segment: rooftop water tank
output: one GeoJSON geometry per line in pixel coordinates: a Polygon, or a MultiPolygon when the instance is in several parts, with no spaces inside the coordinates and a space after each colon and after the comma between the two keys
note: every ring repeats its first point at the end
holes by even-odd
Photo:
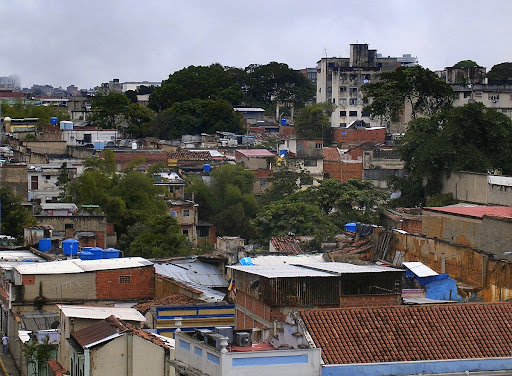
{"type": "Polygon", "coordinates": [[[56,117],[51,117],[50,120],[51,125],[56,125],[58,122],[58,118],[56,117]]]}
{"type": "Polygon", "coordinates": [[[41,252],[45,252],[51,249],[52,248],[51,239],[49,238],[39,239],[38,250],[41,252]]]}
{"type": "Polygon", "coordinates": [[[93,247],[88,251],[92,253],[94,257],[93,259],[97,260],[98,259],[102,259],[103,257],[102,252],[103,254],[103,249],[99,247],[93,247]]]}
{"type": "Polygon", "coordinates": [[[86,251],[79,253],[78,256],[81,260],[94,260],[94,254],[90,252],[86,251]]]}
{"type": "Polygon", "coordinates": [[[93,146],[94,144],[94,149],[97,150],[103,150],[104,148],[104,141],[102,140],[95,140],[93,146]]]}
{"type": "Polygon", "coordinates": [[[282,118],[281,121],[281,126],[286,126],[287,122],[286,119],[282,118]]]}
{"type": "Polygon", "coordinates": [[[63,241],[62,242],[62,246],[64,255],[76,255],[78,252],[78,247],[79,243],[77,240],[73,239],[67,239],[63,241]]]}
{"type": "Polygon", "coordinates": [[[210,172],[211,170],[211,165],[209,164],[204,164],[203,167],[203,171],[206,172],[210,172]]]}
{"type": "Polygon", "coordinates": [[[346,223],[345,226],[345,230],[348,231],[355,232],[356,227],[356,223],[346,223]]]}
{"type": "Polygon", "coordinates": [[[61,121],[60,124],[60,129],[63,130],[72,130],[73,128],[73,122],[71,121],[61,121]]]}
{"type": "Polygon", "coordinates": [[[132,150],[137,150],[138,147],[137,142],[132,142],[131,145],[132,150]]]}
{"type": "Polygon", "coordinates": [[[104,259],[108,259],[119,258],[120,250],[112,248],[108,248],[102,251],[102,258],[104,259]]]}

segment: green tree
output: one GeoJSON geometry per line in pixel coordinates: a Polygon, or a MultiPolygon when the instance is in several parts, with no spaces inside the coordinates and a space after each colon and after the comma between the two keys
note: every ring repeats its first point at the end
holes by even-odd
{"type": "Polygon", "coordinates": [[[150,94],[149,107],[155,111],[159,112],[171,107],[174,103],[198,99],[206,100],[209,99],[221,99],[230,100],[230,105],[239,104],[242,98],[243,94],[239,85],[234,82],[233,78],[221,64],[213,64],[209,66],[190,66],[174,73],[170,75],[168,79],[163,81],[161,86],[157,88],[150,94]]]}
{"type": "Polygon", "coordinates": [[[0,189],[1,220],[0,234],[12,236],[16,238],[18,242],[22,242],[24,235],[24,227],[35,225],[36,221],[29,211],[29,210],[22,206],[22,198],[14,193],[9,187],[3,186],[0,189]]]}
{"type": "Polygon", "coordinates": [[[476,67],[480,66],[474,61],[472,60],[463,60],[461,61],[460,61],[453,66],[453,68],[465,68],[476,67]]]}
{"type": "Polygon", "coordinates": [[[331,136],[330,121],[329,114],[326,113],[326,107],[319,104],[312,104],[300,110],[295,121],[294,127],[298,137],[309,139],[320,139],[325,140],[326,144],[330,140],[331,136]]]}
{"type": "Polygon", "coordinates": [[[112,93],[106,94],[97,93],[92,99],[91,104],[91,108],[93,112],[91,119],[95,124],[102,128],[112,129],[116,129],[124,122],[127,109],[130,104],[130,101],[128,97],[121,93],[113,92],[112,93]]]}
{"type": "Polygon", "coordinates": [[[260,105],[267,107],[276,103],[277,101],[293,103],[296,107],[302,107],[308,101],[314,97],[316,89],[312,83],[300,73],[290,68],[287,64],[275,62],[271,62],[264,65],[253,64],[244,69],[248,75],[247,83],[248,85],[247,92],[255,105],[260,105]]]}
{"type": "MultiPolygon", "coordinates": [[[[512,120],[504,115],[479,103],[472,103],[429,118],[419,118],[409,123],[408,131],[400,142],[399,151],[409,173],[408,184],[414,183],[423,185],[425,197],[417,197],[417,203],[424,203],[427,196],[435,195],[441,190],[441,177],[455,171],[487,172],[489,170],[499,170],[506,174],[512,174],[512,120]]],[[[423,191],[418,188],[412,191],[419,192],[423,191]]]]}
{"type": "Polygon", "coordinates": [[[51,117],[57,117],[61,121],[70,119],[70,116],[67,110],[55,106],[31,105],[26,105],[21,102],[14,103],[12,106],[5,103],[0,104],[2,105],[1,112],[2,116],[14,118],[38,118],[37,127],[41,128],[45,126],[49,126],[51,117]]]}
{"type": "Polygon", "coordinates": [[[420,66],[413,66],[411,67],[400,67],[392,72],[381,73],[379,76],[379,81],[363,85],[362,89],[365,95],[364,99],[371,100],[370,104],[365,107],[363,111],[371,114],[372,117],[380,117],[385,121],[398,121],[406,105],[412,108],[412,118],[416,118],[420,115],[425,116],[430,116],[440,111],[450,108],[453,98],[453,92],[450,86],[440,79],[434,72],[420,66]]]}
{"type": "Polygon", "coordinates": [[[128,133],[133,137],[137,138],[144,137],[149,135],[149,127],[150,123],[154,118],[154,112],[148,108],[135,103],[133,103],[128,106],[126,110],[126,114],[125,118],[128,124],[126,131],[128,133]]]}
{"type": "Polygon", "coordinates": [[[57,179],[56,185],[60,187],[66,184],[70,181],[69,173],[67,165],[66,161],[65,163],[64,161],[59,169],[59,173],[57,179]]]}
{"type": "Polygon", "coordinates": [[[335,234],[339,229],[332,223],[327,214],[322,211],[318,205],[312,203],[287,199],[279,200],[263,207],[256,217],[252,222],[258,233],[258,239],[266,243],[270,237],[288,235],[292,234],[297,236],[306,235],[315,235],[320,236],[323,240],[335,234]]]}
{"type": "Polygon", "coordinates": [[[260,201],[264,205],[272,202],[279,201],[301,189],[304,185],[308,185],[312,178],[308,171],[303,169],[291,160],[285,160],[282,165],[273,170],[269,179],[270,185],[261,196],[260,201]]]}
{"type": "Polygon", "coordinates": [[[176,219],[164,214],[151,217],[146,222],[139,222],[129,228],[124,240],[128,245],[127,252],[130,256],[138,256],[148,258],[170,257],[181,256],[189,253],[190,247],[185,236],[181,234],[181,229],[176,219]],[[130,239],[129,243],[125,240],[130,239]]]}
{"type": "Polygon", "coordinates": [[[487,78],[491,81],[507,81],[512,80],[512,63],[510,62],[505,62],[494,65],[488,73],[487,71],[487,78]]]}
{"type": "Polygon", "coordinates": [[[36,338],[32,338],[27,342],[22,345],[22,351],[25,356],[27,360],[28,365],[32,367],[33,375],[48,375],[48,366],[47,362],[53,357],[55,356],[58,349],[58,345],[50,342],[49,336],[47,334],[40,343],[36,338]]]}

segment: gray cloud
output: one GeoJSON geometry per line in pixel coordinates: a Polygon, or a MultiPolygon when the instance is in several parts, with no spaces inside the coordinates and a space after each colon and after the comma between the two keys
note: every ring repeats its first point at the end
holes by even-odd
{"type": "Polygon", "coordinates": [[[490,5],[474,0],[384,1],[376,0],[344,1],[262,0],[258,1],[230,0],[146,1],[124,0],[87,1],[83,0],[22,0],[1,2],[0,43],[0,75],[20,74],[23,85],[46,84],[65,87],[73,84],[85,89],[116,78],[122,81],[139,80],[161,81],[173,72],[189,65],[206,65],[216,62],[226,65],[244,67],[252,63],[283,62],[294,68],[311,67],[326,53],[330,56],[348,56],[349,43],[367,43],[384,55],[397,56],[407,52],[419,57],[421,64],[431,69],[441,69],[464,59],[472,59],[489,69],[495,64],[512,60],[508,51],[512,33],[509,19],[512,3],[508,0],[496,0],[490,5]]]}

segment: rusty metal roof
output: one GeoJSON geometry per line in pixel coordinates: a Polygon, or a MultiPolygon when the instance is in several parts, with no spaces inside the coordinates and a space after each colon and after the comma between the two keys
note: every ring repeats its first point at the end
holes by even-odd
{"type": "Polygon", "coordinates": [[[127,331],[127,329],[121,329],[116,327],[112,325],[106,320],[101,320],[91,326],[72,333],[71,335],[79,345],[83,348],[88,348],[112,339],[119,337],[123,333],[127,331]]]}
{"type": "Polygon", "coordinates": [[[439,213],[459,215],[472,217],[479,218],[483,218],[483,216],[490,216],[504,218],[512,218],[512,207],[506,206],[479,206],[470,204],[468,205],[458,205],[442,207],[427,207],[423,209],[426,211],[439,212],[439,213]]]}

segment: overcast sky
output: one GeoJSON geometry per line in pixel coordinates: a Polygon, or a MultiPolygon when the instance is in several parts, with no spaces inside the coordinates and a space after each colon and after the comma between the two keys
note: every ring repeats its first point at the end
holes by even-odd
{"type": "Polygon", "coordinates": [[[400,56],[406,52],[418,57],[420,64],[433,70],[438,70],[464,59],[472,59],[489,70],[494,64],[512,60],[512,43],[511,0],[478,1],[474,0],[334,0],[330,1],[278,0],[159,0],[0,0],[0,77],[18,73],[25,88],[39,83],[65,87],[72,84],[82,88],[91,88],[115,78],[125,81],[160,81],[173,72],[190,65],[208,65],[215,62],[230,66],[245,67],[252,63],[265,64],[271,61],[286,63],[294,69],[313,67],[322,56],[349,57],[349,43],[365,43],[385,56],[400,56]]]}

